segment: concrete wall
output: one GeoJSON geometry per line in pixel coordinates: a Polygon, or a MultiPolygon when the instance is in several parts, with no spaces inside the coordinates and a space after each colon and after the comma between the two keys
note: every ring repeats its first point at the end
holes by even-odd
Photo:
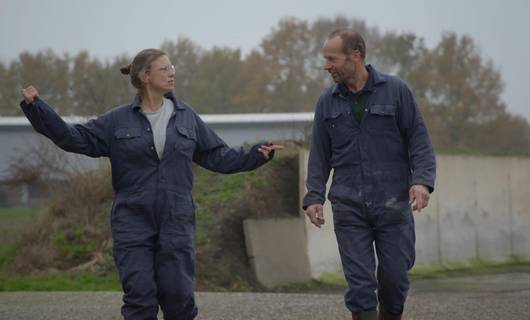
{"type": "Polygon", "coordinates": [[[436,194],[426,216],[417,215],[418,251],[418,263],[459,261],[469,259],[476,259],[493,261],[506,259],[513,256],[530,257],[530,195],[530,159],[520,158],[441,156],[437,158],[439,171],[436,194]],[[431,217],[436,227],[427,226],[431,217]],[[430,252],[433,248],[437,249],[435,254],[430,252]]]}
{"type": "MultiPolygon", "coordinates": [[[[494,157],[437,156],[438,169],[435,193],[431,196],[429,208],[415,215],[417,240],[416,244],[417,256],[416,265],[425,265],[442,262],[461,262],[473,259],[492,261],[504,260],[514,256],[530,258],[530,158],[494,157]]],[[[327,201],[324,206],[326,225],[321,229],[317,229],[305,219],[308,256],[312,276],[317,277],[326,272],[336,272],[341,270],[339,257],[333,229],[333,221],[330,205],[327,201]]],[[[300,198],[304,196],[308,151],[300,153],[300,198]]]]}
{"type": "Polygon", "coordinates": [[[304,232],[304,221],[300,218],[294,218],[290,219],[248,219],[243,222],[247,253],[258,280],[262,284],[267,287],[273,287],[279,285],[295,282],[303,282],[311,279],[311,274],[309,268],[309,264],[306,247],[306,236],[304,232]]]}
{"type": "MultiPolygon", "coordinates": [[[[306,172],[309,152],[305,151],[300,151],[300,158],[299,167],[300,172],[299,177],[300,213],[301,217],[304,221],[305,234],[307,235],[307,248],[311,273],[314,278],[318,278],[322,273],[331,272],[335,272],[342,269],[339,257],[339,253],[334,232],[333,217],[329,200],[324,205],[324,214],[325,224],[320,228],[316,228],[306,217],[302,209],[302,200],[307,191],[305,185],[305,181],[307,176],[306,172]]],[[[328,180],[327,190],[329,190],[331,179],[328,180]]]]}

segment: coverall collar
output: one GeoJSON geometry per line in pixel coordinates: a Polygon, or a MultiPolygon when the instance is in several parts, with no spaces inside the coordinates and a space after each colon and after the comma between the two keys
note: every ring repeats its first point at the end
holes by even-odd
{"type": "MultiPolygon", "coordinates": [[[[366,68],[369,73],[369,78],[368,76],[367,82],[365,86],[361,91],[365,91],[372,92],[374,89],[374,87],[387,81],[385,76],[376,70],[372,65],[368,64],[366,68]]],[[[340,94],[344,94],[343,89],[347,89],[342,83],[338,83],[333,86],[332,93],[334,95],[340,94]]]]}
{"type": "MultiPolygon", "coordinates": [[[[170,92],[166,94],[165,93],[164,97],[167,98],[172,101],[175,108],[175,110],[184,110],[185,108],[180,101],[178,101],[175,97],[173,92],[170,92]]],[[[131,104],[131,108],[134,110],[140,110],[141,108],[141,103],[140,96],[136,95],[132,101],[131,104]]]]}

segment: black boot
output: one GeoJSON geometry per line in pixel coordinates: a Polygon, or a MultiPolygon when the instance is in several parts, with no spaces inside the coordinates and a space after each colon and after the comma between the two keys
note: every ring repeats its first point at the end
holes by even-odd
{"type": "Polygon", "coordinates": [[[401,314],[397,315],[394,315],[387,312],[383,309],[382,310],[380,307],[378,320],[400,320],[402,319],[402,315],[401,314]]]}
{"type": "Polygon", "coordinates": [[[352,320],[377,320],[377,311],[375,310],[369,310],[371,311],[366,311],[358,313],[353,313],[352,316],[352,320]]]}

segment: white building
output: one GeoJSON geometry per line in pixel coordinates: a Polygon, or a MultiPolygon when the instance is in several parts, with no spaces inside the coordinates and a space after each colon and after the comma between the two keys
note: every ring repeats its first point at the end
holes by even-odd
{"type": "MultiPolygon", "coordinates": [[[[70,167],[78,169],[92,169],[99,166],[101,160],[62,151],[46,138],[34,131],[26,117],[0,117],[0,206],[7,206],[27,203],[40,196],[39,191],[31,186],[26,186],[17,191],[5,184],[9,177],[9,165],[23,156],[27,156],[30,151],[48,149],[56,152],[59,159],[67,159],[70,167]]],[[[285,140],[303,140],[310,132],[313,119],[313,113],[270,113],[266,114],[209,114],[200,117],[228,144],[234,146],[247,143],[251,144],[270,139],[274,141],[285,140]]],[[[85,122],[88,118],[76,117],[64,117],[65,122],[72,124],[85,122]]]]}

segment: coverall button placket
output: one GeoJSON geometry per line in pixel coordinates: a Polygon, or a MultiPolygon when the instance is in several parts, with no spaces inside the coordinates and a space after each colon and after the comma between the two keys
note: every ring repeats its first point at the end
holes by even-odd
{"type": "MultiPolygon", "coordinates": [[[[365,102],[365,106],[360,123],[359,124],[360,130],[360,134],[358,146],[359,150],[360,158],[360,169],[361,184],[359,188],[362,194],[361,200],[362,198],[365,202],[368,196],[368,192],[365,187],[367,182],[370,181],[370,177],[368,173],[370,172],[368,146],[370,140],[366,128],[366,121],[365,121],[372,98],[372,95],[370,91],[366,91],[367,96],[365,102]]],[[[369,206],[364,205],[366,206],[362,206],[364,215],[367,216],[371,211],[369,206]]]]}
{"type": "Polygon", "coordinates": [[[156,151],[154,145],[154,137],[152,136],[152,132],[151,125],[145,114],[139,110],[138,111],[138,115],[139,113],[142,118],[141,122],[142,120],[146,125],[146,131],[150,133],[151,133],[149,137],[149,149],[155,154],[157,159],[158,159],[158,154],[157,156],[156,151]]]}
{"type": "Polygon", "coordinates": [[[163,169],[163,165],[161,164],[159,164],[158,169],[158,178],[160,183],[162,184],[166,181],[165,177],[165,173],[163,169]]]}

